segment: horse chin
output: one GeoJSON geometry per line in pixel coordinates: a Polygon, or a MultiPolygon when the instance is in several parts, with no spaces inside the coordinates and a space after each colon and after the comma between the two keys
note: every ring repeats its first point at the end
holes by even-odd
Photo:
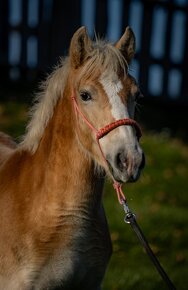
{"type": "Polygon", "coordinates": [[[123,173],[116,170],[112,170],[111,173],[116,182],[123,184],[123,183],[127,183],[129,180],[128,174],[127,173],[123,173]]]}
{"type": "Polygon", "coordinates": [[[139,169],[134,175],[128,175],[127,171],[124,172],[112,170],[112,172],[111,172],[113,176],[113,177],[117,182],[122,184],[127,183],[132,183],[136,182],[139,179],[141,172],[139,169]]]}

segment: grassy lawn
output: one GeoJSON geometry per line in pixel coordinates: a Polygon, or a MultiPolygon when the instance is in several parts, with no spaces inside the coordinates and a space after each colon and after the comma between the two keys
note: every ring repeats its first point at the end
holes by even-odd
{"type": "MultiPolygon", "coordinates": [[[[168,138],[164,133],[156,135],[145,134],[143,138],[142,143],[147,159],[147,165],[140,180],[134,184],[128,184],[124,187],[129,203],[129,207],[137,214],[137,220],[150,243],[153,250],[178,289],[187,289],[188,281],[187,273],[188,267],[188,231],[187,227],[188,219],[188,200],[187,196],[188,184],[188,147],[182,144],[177,140],[168,138]]],[[[118,290],[128,289],[145,290],[166,289],[158,274],[141,247],[137,239],[129,225],[123,223],[123,213],[121,208],[118,204],[112,190],[111,186],[107,184],[105,192],[105,205],[114,247],[114,251],[104,284],[104,289],[118,290]]]]}
{"type": "MultiPolygon", "coordinates": [[[[175,138],[170,138],[167,133],[162,131],[161,133],[153,133],[145,132],[141,142],[146,154],[146,167],[139,181],[134,184],[127,184],[124,188],[130,207],[136,214],[138,222],[149,241],[153,250],[178,289],[188,289],[188,216],[188,146],[175,138]]],[[[112,239],[114,252],[104,281],[103,290],[161,290],[166,289],[166,287],[151,263],[138,241],[130,226],[123,222],[124,214],[122,209],[118,202],[113,190],[111,184],[107,183],[105,189],[105,194],[104,201],[112,239]]],[[[26,121],[26,110],[27,106],[24,104],[6,103],[6,106],[0,103],[0,129],[12,135],[16,138],[24,132],[24,128],[26,121]]]]}

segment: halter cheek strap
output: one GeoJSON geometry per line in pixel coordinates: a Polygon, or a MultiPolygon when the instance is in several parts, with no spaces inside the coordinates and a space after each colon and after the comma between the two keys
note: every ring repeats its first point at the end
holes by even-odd
{"type": "MultiPolygon", "coordinates": [[[[134,127],[136,131],[136,135],[138,139],[139,140],[142,135],[141,129],[137,122],[135,120],[128,118],[121,119],[116,121],[109,124],[104,127],[97,130],[86,117],[80,109],[77,102],[75,95],[73,94],[71,98],[74,106],[75,113],[79,113],[82,118],[84,121],[88,126],[95,134],[96,140],[97,143],[104,161],[107,166],[109,169],[109,165],[105,157],[99,141],[102,138],[115,128],[125,125],[134,127]]],[[[122,190],[122,185],[114,179],[113,175],[111,173],[111,177],[113,181],[113,186],[116,191],[119,202],[121,204],[126,202],[126,199],[122,190]]]]}

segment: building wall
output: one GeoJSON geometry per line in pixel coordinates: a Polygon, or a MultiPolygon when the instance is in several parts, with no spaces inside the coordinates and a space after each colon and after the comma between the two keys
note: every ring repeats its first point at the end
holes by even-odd
{"type": "Polygon", "coordinates": [[[136,34],[137,45],[136,56],[131,66],[130,71],[136,78],[145,94],[150,97],[181,102],[188,103],[188,75],[186,70],[188,63],[188,0],[166,0],[161,1],[149,0],[145,1],[137,0],[70,0],[66,1],[58,0],[0,0],[0,68],[3,73],[0,79],[0,86],[10,85],[16,85],[29,84],[37,80],[43,71],[48,71],[58,61],[59,57],[67,53],[70,40],[75,30],[82,25],[86,25],[92,38],[95,34],[105,37],[114,42],[120,37],[127,25],[130,25],[136,34]]]}

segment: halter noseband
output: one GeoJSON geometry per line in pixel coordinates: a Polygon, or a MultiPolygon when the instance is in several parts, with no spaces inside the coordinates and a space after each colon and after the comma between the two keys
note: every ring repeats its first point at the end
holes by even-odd
{"type": "MultiPolygon", "coordinates": [[[[136,131],[136,135],[138,139],[139,140],[142,135],[142,133],[141,129],[139,125],[135,120],[128,118],[121,119],[113,122],[98,130],[93,126],[80,109],[77,102],[75,95],[74,93],[71,98],[73,103],[75,112],[79,113],[82,118],[91,130],[95,133],[96,141],[98,145],[103,158],[109,169],[109,165],[105,157],[100,144],[99,140],[109,133],[109,132],[118,127],[121,126],[125,125],[134,127],[136,131]]],[[[112,175],[111,175],[113,182],[114,190],[115,188],[120,204],[124,201],[126,201],[126,199],[122,190],[121,185],[120,183],[116,181],[112,175]]]]}

